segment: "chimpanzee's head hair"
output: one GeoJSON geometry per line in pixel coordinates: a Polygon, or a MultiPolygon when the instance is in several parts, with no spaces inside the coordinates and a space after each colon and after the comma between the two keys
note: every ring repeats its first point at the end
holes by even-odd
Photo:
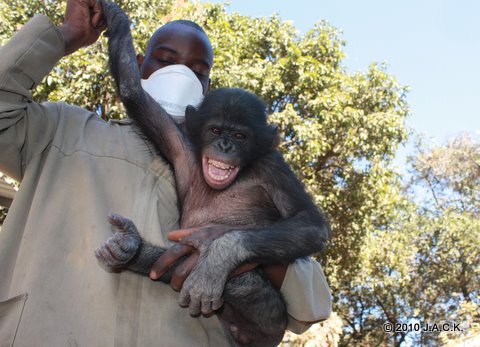
{"type": "Polygon", "coordinates": [[[230,88],[221,88],[209,93],[197,110],[191,106],[187,108],[185,125],[189,137],[197,152],[202,165],[205,180],[213,189],[224,189],[234,182],[237,175],[243,168],[251,164],[260,157],[275,149],[278,142],[278,135],[277,126],[267,124],[266,104],[257,96],[242,89],[230,88]]]}

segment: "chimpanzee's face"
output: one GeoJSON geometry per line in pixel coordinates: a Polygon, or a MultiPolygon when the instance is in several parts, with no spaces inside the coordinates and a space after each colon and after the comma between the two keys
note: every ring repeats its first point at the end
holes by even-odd
{"type": "Polygon", "coordinates": [[[239,124],[232,124],[224,123],[222,118],[212,118],[204,127],[202,134],[204,144],[201,153],[201,160],[203,175],[205,180],[210,187],[217,190],[224,189],[231,185],[235,180],[240,171],[247,163],[252,150],[251,145],[254,135],[247,126],[239,124]]]}
{"type": "Polygon", "coordinates": [[[190,139],[197,150],[205,182],[213,189],[222,190],[232,185],[245,167],[254,163],[257,158],[271,150],[277,136],[276,128],[272,128],[266,123],[265,106],[261,100],[253,94],[240,89],[222,88],[209,93],[197,111],[192,107],[187,108],[185,126],[190,139]]]}

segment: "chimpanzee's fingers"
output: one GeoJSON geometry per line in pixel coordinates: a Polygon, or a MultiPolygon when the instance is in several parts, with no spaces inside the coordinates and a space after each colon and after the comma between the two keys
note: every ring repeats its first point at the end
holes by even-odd
{"type": "Polygon", "coordinates": [[[124,218],[120,215],[112,213],[107,216],[107,219],[110,224],[120,229],[123,227],[124,222],[124,218]]]}
{"type": "Polygon", "coordinates": [[[180,293],[179,297],[178,302],[180,306],[185,308],[189,306],[190,300],[190,296],[188,291],[184,290],[183,289],[180,293]]]}
{"type": "Polygon", "coordinates": [[[98,260],[102,262],[106,265],[108,266],[112,266],[116,261],[116,260],[111,253],[108,247],[104,244],[99,248],[95,251],[95,255],[98,260]]]}
{"type": "Polygon", "coordinates": [[[140,247],[141,239],[139,235],[138,234],[132,235],[131,233],[117,232],[112,236],[112,237],[122,250],[123,251],[128,254],[132,255],[137,252],[138,248],[140,247]]]}
{"type": "Polygon", "coordinates": [[[96,258],[100,261],[102,261],[103,263],[104,259],[104,258],[102,254],[101,253],[100,249],[95,249],[94,253],[96,258]]]}
{"type": "Polygon", "coordinates": [[[195,317],[199,316],[201,313],[201,302],[199,297],[195,297],[190,296],[189,311],[190,316],[195,317]]]}
{"type": "Polygon", "coordinates": [[[122,215],[114,214],[110,214],[108,217],[108,222],[112,225],[116,227],[119,231],[124,232],[130,232],[135,233],[138,231],[137,230],[134,224],[131,220],[121,216],[122,215]]]}
{"type": "Polygon", "coordinates": [[[113,257],[115,258],[117,262],[115,265],[119,265],[117,264],[131,259],[136,252],[137,246],[135,246],[134,242],[130,242],[133,245],[129,246],[125,246],[128,242],[123,242],[123,245],[117,241],[115,236],[120,233],[116,233],[113,237],[108,239],[105,243],[113,257]]]}
{"type": "Polygon", "coordinates": [[[202,300],[201,305],[201,311],[203,315],[208,315],[212,313],[213,311],[212,306],[212,302],[209,300],[202,300]]]}
{"type": "Polygon", "coordinates": [[[157,280],[167,272],[173,264],[174,264],[182,257],[194,251],[194,249],[187,245],[175,244],[175,245],[166,250],[157,260],[152,267],[150,273],[150,279],[157,280]]]}
{"type": "Polygon", "coordinates": [[[187,259],[177,266],[173,273],[172,278],[170,284],[173,289],[177,291],[181,290],[184,282],[198,261],[199,255],[198,251],[193,253],[187,259]]]}
{"type": "Polygon", "coordinates": [[[109,238],[105,243],[106,246],[109,250],[112,255],[116,258],[122,258],[120,257],[126,253],[120,248],[120,247],[116,241],[112,238],[109,238]]]}
{"type": "Polygon", "coordinates": [[[214,300],[212,303],[212,309],[215,311],[219,309],[223,306],[224,301],[221,297],[220,299],[214,300]]]}

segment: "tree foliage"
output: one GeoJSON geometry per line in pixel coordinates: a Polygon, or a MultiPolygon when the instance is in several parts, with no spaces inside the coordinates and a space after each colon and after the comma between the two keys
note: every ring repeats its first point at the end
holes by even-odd
{"type": "MultiPolygon", "coordinates": [[[[421,342],[433,344],[452,339],[448,334],[385,333],[381,328],[384,323],[432,322],[448,319],[478,324],[478,316],[471,313],[478,309],[479,245],[479,147],[473,140],[462,137],[443,147],[419,147],[420,152],[411,160],[411,182],[407,188],[392,169],[390,163],[398,146],[406,140],[407,132],[404,123],[409,111],[406,101],[407,88],[399,84],[383,64],[372,64],[362,72],[349,73],[343,64],[345,43],[339,30],[322,20],[305,34],[299,34],[293,25],[276,16],[255,18],[227,12],[225,5],[169,0],[117,0],[118,4],[127,11],[132,21],[133,36],[139,53],[144,51],[147,40],[157,27],[172,19],[191,19],[203,26],[212,41],[215,57],[211,88],[230,86],[245,88],[261,96],[268,104],[272,122],[278,124],[284,139],[280,149],[291,166],[304,183],[316,202],[329,216],[333,229],[333,238],[327,252],[320,257],[333,292],[336,317],[296,341],[290,334],[285,341],[287,346],[326,345],[397,345],[421,342]],[[318,342],[312,342],[310,337],[316,334],[318,342]]],[[[62,100],[88,108],[106,119],[123,117],[124,113],[108,70],[106,40],[102,37],[97,43],[62,59],[35,91],[36,100],[62,100]]],[[[43,13],[60,25],[66,1],[18,0],[0,0],[0,42],[4,43],[23,24],[36,13],[43,13]]]]}
{"type": "Polygon", "coordinates": [[[480,145],[464,133],[443,146],[430,147],[425,144],[419,144],[416,154],[410,158],[410,180],[406,186],[397,181],[398,191],[389,223],[368,234],[363,245],[359,262],[361,270],[351,278],[352,290],[345,300],[349,305],[349,311],[340,315],[348,322],[343,345],[428,345],[433,346],[463,342],[480,333],[479,298],[480,278],[480,228],[478,192],[480,180],[480,145]],[[445,323],[458,324],[462,331],[433,331],[428,333],[415,331],[415,326],[420,328],[433,323],[441,324],[445,323]],[[410,331],[400,331],[387,335],[382,328],[384,323],[397,324],[410,327],[410,331]]]}

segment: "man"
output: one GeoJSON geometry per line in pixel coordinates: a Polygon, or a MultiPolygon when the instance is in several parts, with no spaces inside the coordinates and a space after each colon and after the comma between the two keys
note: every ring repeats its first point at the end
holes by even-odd
{"type": "MultiPolygon", "coordinates": [[[[0,170],[22,182],[0,235],[0,345],[32,346],[36,345],[55,346],[224,346],[227,341],[216,318],[193,318],[177,305],[177,294],[169,287],[127,271],[120,274],[108,274],[97,265],[93,252],[112,232],[105,218],[112,211],[133,219],[145,238],[160,245],[168,245],[167,232],[178,228],[178,214],[173,177],[168,166],[160,157],[153,155],[148,146],[133,130],[129,120],[104,122],[91,112],[65,103],[34,103],[30,92],[48,73],[60,58],[96,41],[101,31],[101,10],[94,0],[68,0],[64,24],[57,28],[44,16],[36,16],[19,31],[8,44],[0,48],[0,170]]],[[[166,64],[184,64],[198,75],[204,94],[207,90],[213,55],[208,39],[197,29],[181,23],[167,25],[152,37],[145,57],[138,57],[144,80],[166,64]]],[[[284,293],[293,328],[299,331],[309,326],[300,324],[327,318],[330,312],[328,290],[318,264],[304,261],[285,269],[273,268],[270,275],[284,293]],[[327,302],[319,303],[315,295],[325,298],[327,302]]],[[[191,259],[173,285],[178,289],[192,264],[191,259]]],[[[166,267],[171,259],[167,259],[160,267],[166,267]]]]}

